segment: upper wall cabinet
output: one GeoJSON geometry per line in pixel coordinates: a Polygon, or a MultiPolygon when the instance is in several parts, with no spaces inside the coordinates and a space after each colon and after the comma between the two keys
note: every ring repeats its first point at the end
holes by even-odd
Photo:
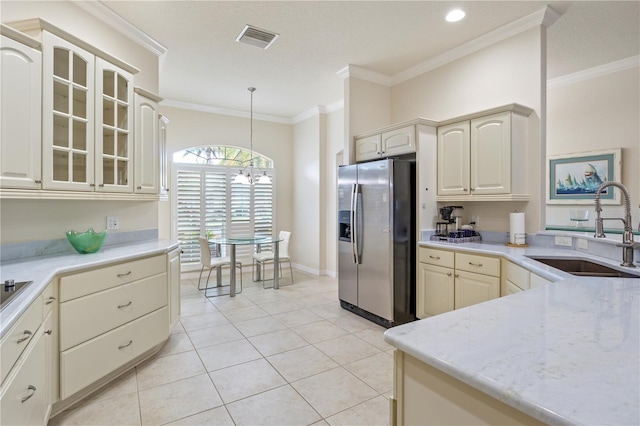
{"type": "Polygon", "coordinates": [[[134,151],[135,163],[134,192],[141,193],[158,194],[160,185],[160,166],[163,155],[160,154],[161,145],[160,147],[159,131],[160,123],[158,111],[158,102],[162,99],[139,88],[135,88],[135,118],[134,151]]]}
{"type": "Polygon", "coordinates": [[[44,32],[43,111],[43,165],[44,189],[109,192],[132,192],[132,154],[133,78],[132,74],[49,32],[44,32]]]}
{"type": "Polygon", "coordinates": [[[474,115],[465,120],[450,122],[438,128],[437,166],[438,182],[438,201],[476,201],[485,200],[508,201],[525,201],[529,199],[526,188],[525,174],[527,127],[527,118],[533,110],[517,105],[511,105],[507,107],[496,109],[498,112],[474,115]]]}
{"type": "Polygon", "coordinates": [[[415,125],[410,125],[404,127],[366,136],[355,138],[355,143],[356,161],[359,162],[416,152],[416,134],[415,125]]]}
{"type": "Polygon", "coordinates": [[[0,186],[6,188],[29,189],[41,189],[41,90],[42,56],[39,41],[23,35],[3,25],[0,46],[0,110],[1,118],[0,133],[0,186]]]}

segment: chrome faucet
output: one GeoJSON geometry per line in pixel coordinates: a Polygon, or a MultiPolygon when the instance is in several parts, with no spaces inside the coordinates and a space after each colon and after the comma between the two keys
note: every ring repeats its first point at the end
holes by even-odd
{"type": "Polygon", "coordinates": [[[595,223],[596,229],[594,238],[605,238],[603,227],[603,220],[621,220],[624,225],[622,244],[617,245],[623,248],[623,261],[620,266],[631,267],[635,267],[634,262],[634,250],[635,246],[631,219],[630,196],[628,190],[623,184],[616,182],[606,182],[599,186],[595,194],[595,208],[597,217],[595,223]],[[602,209],[600,200],[602,191],[606,188],[611,186],[619,188],[624,197],[625,218],[601,218],[602,209]]]}

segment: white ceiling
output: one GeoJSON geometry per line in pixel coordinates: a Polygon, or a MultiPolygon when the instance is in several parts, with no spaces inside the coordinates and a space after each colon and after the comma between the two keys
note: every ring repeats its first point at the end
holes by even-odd
{"type": "Polygon", "coordinates": [[[582,1],[259,1],[126,1],[101,1],[101,3],[167,48],[160,70],[160,96],[169,100],[234,111],[247,111],[249,104],[248,86],[255,86],[254,113],[289,120],[316,107],[334,105],[343,99],[343,81],[336,73],[349,64],[392,77],[502,26],[540,10],[549,4],[563,16],[548,29],[548,77],[553,78],[640,54],[640,2],[582,1]],[[281,35],[270,48],[265,50],[235,42],[236,37],[246,24],[273,31],[281,35]],[[445,13],[456,5],[468,13],[463,21],[451,24],[444,21],[445,13]]]}

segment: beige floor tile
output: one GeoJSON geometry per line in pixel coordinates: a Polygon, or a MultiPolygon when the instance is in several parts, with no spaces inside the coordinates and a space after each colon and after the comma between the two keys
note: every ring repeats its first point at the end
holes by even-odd
{"type": "Polygon", "coordinates": [[[302,379],[291,384],[304,398],[317,411],[325,418],[377,396],[377,392],[347,371],[343,367],[339,367],[332,370],[302,379]]]}
{"type": "Polygon", "coordinates": [[[50,420],[48,424],[52,426],[65,425],[140,425],[140,410],[137,396],[124,395],[115,398],[111,398],[91,404],[83,404],[77,408],[65,411],[50,420]]]}
{"type": "Polygon", "coordinates": [[[355,333],[359,331],[370,329],[373,327],[379,327],[374,323],[364,318],[349,312],[343,309],[342,313],[335,317],[327,319],[331,322],[338,325],[351,333],[355,333]]]}
{"type": "Polygon", "coordinates": [[[389,400],[381,396],[378,396],[334,415],[325,420],[332,426],[389,426],[389,400]]]}
{"type": "Polygon", "coordinates": [[[345,311],[338,302],[329,302],[325,299],[320,296],[317,296],[325,300],[325,304],[316,305],[309,308],[312,311],[317,314],[326,319],[334,318],[339,316],[345,313],[345,311]]]}
{"type": "Polygon", "coordinates": [[[234,323],[269,316],[267,312],[255,305],[251,306],[245,307],[227,311],[222,311],[226,318],[232,323],[234,323]]]}
{"type": "Polygon", "coordinates": [[[173,327],[171,331],[171,334],[183,333],[187,332],[186,331],[180,322],[181,321],[177,321],[175,325],[173,327]]]}
{"type": "Polygon", "coordinates": [[[309,345],[309,343],[291,330],[280,330],[274,332],[263,334],[249,338],[248,340],[261,352],[263,356],[268,356],[309,345]]]}
{"type": "Polygon", "coordinates": [[[193,331],[187,333],[193,344],[196,349],[237,340],[245,338],[233,325],[224,325],[215,327],[193,331]]]}
{"type": "Polygon", "coordinates": [[[194,349],[193,345],[186,332],[184,333],[179,333],[171,334],[169,338],[161,349],[155,357],[161,357],[174,354],[190,351],[194,349]]]}
{"type": "Polygon", "coordinates": [[[275,315],[274,316],[276,319],[286,326],[290,328],[315,322],[323,320],[323,318],[307,309],[300,309],[302,310],[293,311],[275,315]]]}
{"type": "Polygon", "coordinates": [[[299,304],[292,300],[278,300],[276,301],[263,303],[258,305],[264,310],[271,315],[280,314],[280,313],[293,311],[301,309],[299,304]]]}
{"type": "Polygon", "coordinates": [[[267,360],[290,382],[314,375],[338,367],[338,364],[332,360],[313,346],[307,346],[300,348],[285,352],[268,357],[267,360]]]}
{"type": "Polygon", "coordinates": [[[191,351],[158,358],[157,356],[136,367],[138,384],[139,389],[142,390],[205,373],[206,371],[196,351],[191,351]]]}
{"type": "Polygon", "coordinates": [[[295,391],[288,384],[227,405],[229,411],[236,425],[272,425],[276,426],[295,425],[307,425],[315,422],[321,419],[317,412],[295,391]]]}
{"type": "Polygon", "coordinates": [[[386,329],[382,327],[377,327],[373,328],[369,328],[352,333],[355,335],[381,350],[386,351],[395,349],[392,345],[390,345],[384,341],[384,333],[386,329]]]}
{"type": "Polygon", "coordinates": [[[138,390],[136,372],[135,368],[131,368],[131,369],[119,377],[109,383],[86,398],[81,403],[87,405],[106,400],[107,399],[135,394],[136,399],[138,390]]]}
{"type": "Polygon", "coordinates": [[[348,332],[342,328],[326,320],[315,322],[291,328],[292,330],[311,343],[316,343],[338,337],[348,334],[348,332]]]}
{"type": "Polygon", "coordinates": [[[213,312],[215,313],[210,313],[185,317],[181,318],[180,321],[187,332],[207,328],[214,327],[222,325],[229,324],[229,322],[223,314],[218,312],[213,312]]]}
{"type": "Polygon", "coordinates": [[[287,327],[285,326],[271,316],[259,318],[234,323],[235,327],[246,337],[250,337],[284,329],[287,327]]]}
{"type": "Polygon", "coordinates": [[[218,312],[218,309],[208,300],[201,300],[193,303],[185,304],[181,304],[181,310],[180,314],[181,318],[185,318],[191,316],[218,312]]]}
{"type": "Polygon", "coordinates": [[[313,345],[327,355],[339,364],[343,365],[381,352],[380,350],[371,345],[359,338],[351,334],[317,343],[313,345]]]}
{"type": "Polygon", "coordinates": [[[302,307],[305,308],[311,308],[315,306],[324,305],[328,303],[327,299],[321,296],[314,292],[310,293],[312,294],[303,295],[300,297],[292,299],[294,301],[302,307]]]}
{"type": "Polygon", "coordinates": [[[243,289],[243,293],[234,297],[226,296],[216,297],[208,299],[218,310],[222,312],[246,307],[255,306],[255,304],[248,299],[243,296],[244,291],[243,289]]]}
{"type": "Polygon", "coordinates": [[[158,425],[184,418],[222,405],[222,402],[207,373],[152,388],[140,391],[139,395],[141,416],[143,425],[158,425]]]}
{"type": "Polygon", "coordinates": [[[286,384],[285,379],[265,360],[263,358],[252,361],[209,373],[212,380],[221,397],[225,404],[269,390],[286,384]]]}
{"type": "Polygon", "coordinates": [[[393,390],[393,357],[387,353],[381,352],[379,354],[350,363],[343,366],[382,395],[393,390]]]}
{"type": "Polygon", "coordinates": [[[232,366],[261,358],[263,356],[245,339],[241,339],[204,348],[196,350],[197,351],[208,372],[232,366]]]}
{"type": "Polygon", "coordinates": [[[220,426],[234,426],[233,420],[231,418],[225,407],[222,406],[193,415],[167,424],[171,426],[213,426],[211,425],[220,426]]]}
{"type": "Polygon", "coordinates": [[[309,426],[329,426],[329,422],[328,424],[324,419],[319,421],[315,423],[309,426]]]}

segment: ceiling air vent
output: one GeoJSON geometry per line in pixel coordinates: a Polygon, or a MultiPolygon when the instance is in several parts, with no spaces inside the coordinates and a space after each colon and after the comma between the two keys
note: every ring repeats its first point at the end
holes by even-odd
{"type": "Polygon", "coordinates": [[[246,25],[236,39],[236,41],[257,47],[267,49],[279,36],[278,34],[264,30],[248,25],[246,25]]]}

